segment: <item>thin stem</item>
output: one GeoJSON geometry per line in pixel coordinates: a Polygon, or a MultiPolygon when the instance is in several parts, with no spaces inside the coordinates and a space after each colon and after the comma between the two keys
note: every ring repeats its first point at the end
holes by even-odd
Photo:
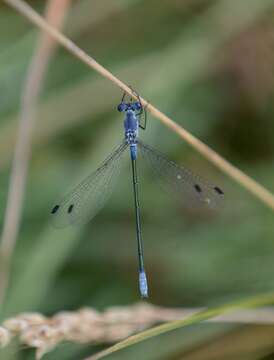
{"type": "MultiPolygon", "coordinates": [[[[8,346],[11,342],[14,336],[16,336],[21,346],[24,345],[35,349],[37,355],[42,355],[53,350],[57,346],[66,343],[84,344],[93,345],[113,343],[124,339],[140,330],[168,321],[187,320],[191,317],[206,311],[206,309],[196,308],[171,308],[156,306],[145,302],[141,302],[127,306],[109,307],[100,312],[94,308],[87,307],[73,311],[60,312],[48,317],[40,313],[20,313],[5,320],[0,327],[0,343],[1,349],[8,346]],[[63,325],[60,328],[60,320],[63,325]],[[88,331],[83,331],[83,329],[88,329],[88,331]]],[[[224,324],[232,324],[236,326],[248,324],[259,325],[274,325],[274,311],[270,308],[262,308],[260,309],[249,309],[239,310],[232,313],[227,313],[214,317],[205,320],[205,322],[224,324]]]]}
{"type": "Polygon", "coordinates": [[[184,327],[214,318],[221,316],[227,315],[241,309],[246,308],[250,309],[265,305],[272,305],[274,301],[274,293],[268,293],[244,299],[244,300],[234,302],[211,309],[206,309],[184,318],[166,323],[141,332],[131,336],[124,340],[119,342],[112,346],[89,357],[85,358],[85,360],[97,360],[105,357],[113,353],[121,350],[125,348],[151,338],[159,335],[165,333],[184,327]]]}
{"type": "MultiPolygon", "coordinates": [[[[271,192],[247,175],[242,171],[230,163],[213,150],[182,127],[170,118],[164,114],[142,97],[140,97],[141,103],[153,116],[157,118],[169,128],[177,134],[222,171],[240,184],[268,207],[274,210],[274,196],[271,192]]],[[[82,50],[78,46],[48,23],[23,0],[3,0],[11,6],[37,26],[50,34],[58,42],[72,54],[84,63],[115,84],[124,92],[136,99],[138,98],[135,93],[124,83],[82,50]]]]}
{"type": "MultiPolygon", "coordinates": [[[[34,124],[36,106],[42,86],[43,80],[49,60],[52,55],[56,45],[55,40],[50,37],[47,32],[43,32],[38,40],[38,44],[30,64],[26,77],[25,84],[21,100],[21,111],[19,117],[18,129],[9,187],[8,197],[2,236],[2,241],[0,251],[0,303],[3,303],[9,279],[9,272],[11,259],[14,251],[18,234],[22,212],[24,193],[29,162],[31,154],[31,141],[34,124]]],[[[62,25],[65,13],[70,0],[50,0],[47,5],[46,16],[53,25],[59,27],[62,25]]]]}

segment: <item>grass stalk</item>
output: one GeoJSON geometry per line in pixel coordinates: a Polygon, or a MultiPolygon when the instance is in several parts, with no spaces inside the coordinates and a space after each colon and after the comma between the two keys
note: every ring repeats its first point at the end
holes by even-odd
{"type": "MultiPolygon", "coordinates": [[[[0,249],[0,303],[4,302],[7,287],[9,280],[10,266],[18,235],[21,220],[27,174],[31,153],[31,149],[32,135],[35,123],[35,114],[37,104],[42,87],[44,78],[49,61],[54,52],[56,45],[55,39],[49,36],[48,33],[43,31],[39,37],[36,48],[28,69],[21,99],[21,108],[19,116],[17,135],[12,166],[7,202],[0,249]]],[[[45,16],[51,25],[60,28],[63,23],[65,13],[70,3],[70,0],[48,0],[45,16]]]]}
{"type": "Polygon", "coordinates": [[[166,323],[141,332],[126,339],[96,354],[89,357],[85,358],[85,360],[98,360],[123,349],[143,341],[180,328],[199,323],[199,322],[204,321],[226,314],[239,310],[246,308],[250,309],[266,305],[272,305],[274,302],[274,293],[269,293],[265,294],[261,294],[257,296],[251,297],[235,302],[230,303],[217,307],[210,309],[203,310],[188,317],[166,323]]]}

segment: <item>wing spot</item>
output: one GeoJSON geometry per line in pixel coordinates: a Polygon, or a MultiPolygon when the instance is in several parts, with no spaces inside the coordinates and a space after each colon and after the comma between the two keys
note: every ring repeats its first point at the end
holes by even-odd
{"type": "Polygon", "coordinates": [[[215,192],[216,192],[220,195],[224,195],[224,193],[219,187],[215,186],[214,188],[215,192]]]}
{"type": "Polygon", "coordinates": [[[194,185],[195,190],[199,193],[203,192],[202,191],[201,187],[197,184],[194,185]]]}
{"type": "Polygon", "coordinates": [[[70,213],[71,213],[74,207],[74,204],[71,204],[68,208],[67,212],[70,213]]]}
{"type": "Polygon", "coordinates": [[[180,180],[182,177],[179,173],[177,176],[177,180],[178,178],[180,180]]]}
{"type": "Polygon", "coordinates": [[[60,207],[61,206],[58,205],[54,206],[55,207],[51,210],[51,214],[55,214],[58,210],[60,207]]]}

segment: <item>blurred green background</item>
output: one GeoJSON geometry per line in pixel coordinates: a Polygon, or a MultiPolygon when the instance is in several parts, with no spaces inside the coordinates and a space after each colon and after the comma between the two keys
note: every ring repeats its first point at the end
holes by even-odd
{"type": "MultiPolygon", "coordinates": [[[[274,129],[273,117],[274,61],[274,1],[260,0],[217,1],[195,0],[126,0],[104,1],[74,0],[67,16],[64,32],[83,49],[153,104],[237,166],[273,191],[274,129]]],[[[122,95],[117,88],[59,47],[49,66],[39,104],[21,228],[12,265],[11,281],[2,318],[24,311],[38,311],[50,315],[58,311],[90,306],[102,310],[107,306],[129,304],[138,301],[136,246],[130,164],[125,163],[114,193],[107,205],[88,226],[56,230],[51,227],[49,212],[56,199],[72,187],[85,175],[94,170],[123,136],[122,117],[115,109],[122,95]]],[[[213,215],[203,209],[190,211],[184,203],[179,204],[163,192],[152,176],[150,169],[140,164],[141,200],[146,266],[150,285],[150,302],[164,306],[184,307],[209,306],[274,289],[274,225],[271,211],[202,157],[154,118],[149,115],[147,130],[139,135],[146,141],[165,153],[172,159],[224,188],[226,194],[225,207],[213,215]]],[[[0,219],[3,224],[21,93],[27,69],[36,44],[38,32],[30,23],[5,5],[0,4],[0,219]]],[[[112,357],[119,359],[179,359],[185,348],[232,329],[226,326],[201,325],[156,338],[112,357]]],[[[99,349],[84,346],[64,346],[44,359],[78,359],[99,349]]],[[[44,10],[45,1],[28,1],[41,14],[44,10]]],[[[31,359],[34,354],[23,351],[12,356],[31,359]]],[[[261,354],[256,357],[245,357],[241,355],[239,359],[262,359],[261,354]]]]}

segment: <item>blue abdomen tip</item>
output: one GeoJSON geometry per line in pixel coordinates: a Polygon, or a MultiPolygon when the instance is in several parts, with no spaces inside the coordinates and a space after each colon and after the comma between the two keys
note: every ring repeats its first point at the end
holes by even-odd
{"type": "Polygon", "coordinates": [[[143,298],[147,298],[148,296],[148,288],[146,275],[144,271],[143,271],[139,273],[139,287],[141,295],[143,298]]]}
{"type": "Polygon", "coordinates": [[[132,160],[136,160],[137,158],[137,144],[131,144],[130,147],[131,158],[132,160]]]}

